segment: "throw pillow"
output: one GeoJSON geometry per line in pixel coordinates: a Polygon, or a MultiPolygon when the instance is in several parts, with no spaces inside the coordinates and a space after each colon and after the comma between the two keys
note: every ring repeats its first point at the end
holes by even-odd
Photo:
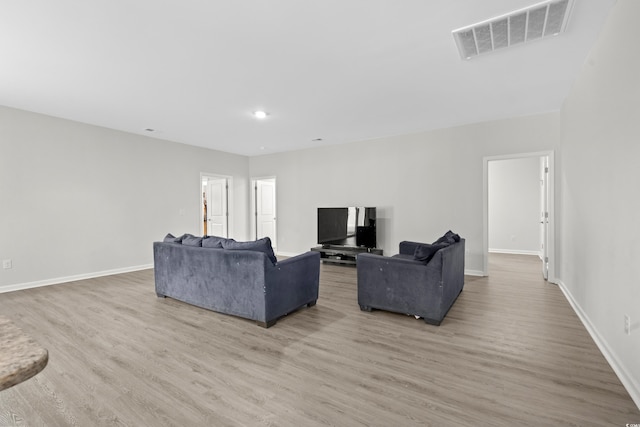
{"type": "Polygon", "coordinates": [[[443,235],[443,236],[436,240],[433,244],[436,244],[444,242],[451,244],[460,241],[460,237],[458,234],[454,233],[450,230],[443,235]]]}
{"type": "Polygon", "coordinates": [[[273,264],[277,264],[277,260],[272,247],[270,237],[266,237],[255,241],[242,242],[238,242],[232,239],[228,239],[222,242],[222,248],[230,250],[244,250],[257,251],[262,252],[266,254],[273,264]]]}
{"type": "Polygon", "coordinates": [[[202,237],[198,237],[190,234],[186,234],[183,238],[182,240],[182,244],[184,245],[191,246],[195,246],[199,247],[202,246],[202,237]]]}
{"type": "Polygon", "coordinates": [[[202,245],[203,247],[214,248],[222,248],[222,242],[228,240],[230,240],[226,238],[217,236],[205,236],[202,241],[202,245]]]}
{"type": "Polygon", "coordinates": [[[174,236],[170,233],[168,233],[163,240],[163,242],[178,243],[182,243],[183,236],[176,237],[174,236]]]}
{"type": "Polygon", "coordinates": [[[441,243],[427,244],[422,244],[417,246],[414,253],[414,259],[422,262],[426,264],[433,258],[437,251],[450,245],[446,242],[439,242],[441,243]]]}

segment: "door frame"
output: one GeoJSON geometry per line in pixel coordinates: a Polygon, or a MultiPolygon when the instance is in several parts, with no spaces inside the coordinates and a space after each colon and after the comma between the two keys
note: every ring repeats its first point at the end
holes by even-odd
{"type": "Polygon", "coordinates": [[[483,230],[482,234],[483,240],[483,252],[482,256],[483,266],[482,276],[488,276],[488,258],[489,254],[488,233],[489,214],[488,209],[488,173],[490,161],[518,159],[534,157],[547,157],[549,169],[547,187],[548,185],[547,206],[548,215],[547,245],[548,267],[548,281],[552,283],[557,283],[555,272],[555,173],[554,150],[546,151],[495,156],[489,156],[483,157],[483,230]]]}
{"type": "Polygon", "coordinates": [[[276,249],[278,245],[277,242],[278,229],[277,222],[278,215],[277,198],[277,181],[276,176],[263,176],[259,177],[251,177],[250,202],[250,217],[251,215],[250,224],[250,234],[254,239],[257,238],[257,206],[256,202],[257,198],[257,193],[256,189],[258,181],[269,180],[273,180],[274,184],[274,210],[276,214],[275,235],[274,242],[271,243],[276,249]]]}
{"type": "Polygon", "coordinates": [[[540,257],[543,264],[542,269],[545,280],[549,280],[549,273],[548,269],[549,261],[548,249],[549,241],[549,235],[548,214],[549,210],[548,206],[549,202],[549,156],[545,156],[539,158],[540,166],[540,179],[541,185],[540,190],[540,199],[542,209],[540,213],[540,230],[541,250],[540,257]]]}
{"type": "Polygon", "coordinates": [[[202,182],[204,178],[226,179],[227,183],[227,234],[229,238],[233,237],[233,184],[233,177],[231,176],[213,173],[200,172],[199,187],[199,195],[198,199],[200,204],[198,210],[199,213],[198,218],[198,228],[200,231],[200,235],[204,235],[203,215],[202,208],[204,204],[204,200],[202,188],[202,182]]]}

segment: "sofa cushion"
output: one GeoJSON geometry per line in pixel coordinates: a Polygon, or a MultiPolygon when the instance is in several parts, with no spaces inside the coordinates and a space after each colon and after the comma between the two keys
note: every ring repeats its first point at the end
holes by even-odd
{"type": "Polygon", "coordinates": [[[255,241],[242,242],[238,242],[232,239],[228,239],[222,242],[222,248],[229,250],[244,250],[257,251],[262,252],[266,254],[273,264],[277,264],[277,260],[272,247],[270,237],[265,237],[255,241]]]}
{"type": "Polygon", "coordinates": [[[458,234],[454,233],[450,230],[449,230],[442,236],[436,240],[433,244],[437,244],[445,242],[450,244],[461,241],[460,240],[460,236],[458,234]]]}
{"type": "Polygon", "coordinates": [[[450,243],[446,242],[439,242],[441,243],[427,244],[421,244],[417,246],[413,258],[426,264],[431,260],[437,251],[445,247],[449,246],[450,243]]]}
{"type": "Polygon", "coordinates": [[[163,242],[176,243],[182,243],[182,238],[183,240],[184,235],[177,237],[174,236],[170,233],[168,233],[163,240],[163,242]]]}
{"type": "Polygon", "coordinates": [[[218,236],[205,236],[202,241],[202,245],[203,247],[214,248],[222,248],[222,242],[230,239],[218,236]]]}
{"type": "Polygon", "coordinates": [[[185,234],[183,238],[182,239],[182,244],[188,246],[202,246],[202,237],[194,236],[190,234],[185,234]]]}

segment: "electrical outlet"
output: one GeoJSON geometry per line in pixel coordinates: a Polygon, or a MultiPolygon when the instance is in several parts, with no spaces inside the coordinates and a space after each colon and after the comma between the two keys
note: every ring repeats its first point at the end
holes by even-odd
{"type": "Polygon", "coordinates": [[[625,314],[624,317],[624,330],[627,335],[630,335],[631,333],[631,323],[630,316],[625,314]]]}
{"type": "Polygon", "coordinates": [[[3,269],[11,269],[12,267],[12,260],[10,259],[6,259],[2,261],[3,269]]]}

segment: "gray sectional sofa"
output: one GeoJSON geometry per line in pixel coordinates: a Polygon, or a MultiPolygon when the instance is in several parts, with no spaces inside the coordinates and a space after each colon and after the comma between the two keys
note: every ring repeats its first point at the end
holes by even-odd
{"type": "Polygon", "coordinates": [[[358,302],[362,311],[377,309],[422,317],[426,323],[439,325],[463,289],[464,283],[465,240],[453,233],[449,232],[432,244],[404,241],[399,244],[399,254],[389,257],[365,253],[357,255],[358,302]]]}
{"type": "Polygon", "coordinates": [[[263,239],[252,242],[237,242],[231,239],[207,238],[186,235],[176,238],[168,234],[163,242],[153,242],[156,294],[160,297],[170,297],[202,308],[254,320],[262,327],[271,327],[281,317],[304,306],[314,306],[318,297],[319,283],[320,253],[309,252],[279,261],[274,256],[270,241],[263,239]]]}

